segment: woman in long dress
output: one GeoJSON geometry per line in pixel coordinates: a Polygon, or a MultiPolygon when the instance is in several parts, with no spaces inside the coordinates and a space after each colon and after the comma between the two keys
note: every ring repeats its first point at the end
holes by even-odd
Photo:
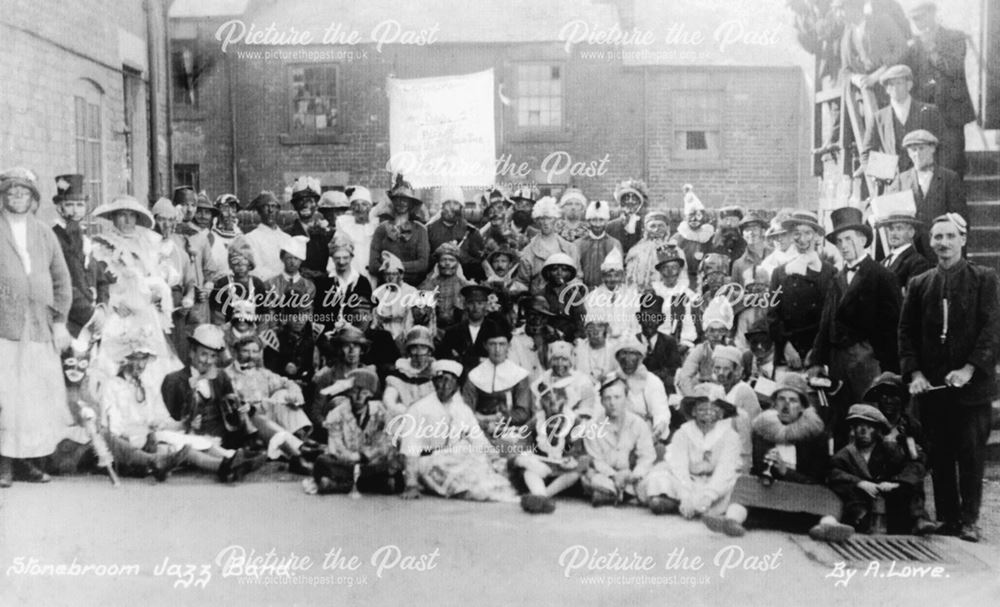
{"type": "Polygon", "coordinates": [[[173,331],[173,297],[165,272],[169,264],[165,261],[169,254],[161,237],[152,231],[153,217],[145,207],[129,196],[122,196],[94,210],[94,216],[107,218],[113,223],[110,229],[94,238],[93,258],[102,270],[98,282],[98,301],[107,305],[108,313],[93,371],[96,393],[101,383],[117,375],[123,350],[129,346],[127,337],[145,328],[149,336],[148,348],[155,358],[147,367],[145,378],[150,385],[158,388],[166,374],[183,367],[166,336],[173,331]]]}
{"type": "Polygon", "coordinates": [[[13,169],[0,176],[0,312],[0,425],[0,487],[10,487],[17,471],[20,480],[47,482],[50,478],[40,469],[39,460],[51,454],[73,421],[65,405],[66,399],[59,351],[69,345],[71,339],[65,324],[71,306],[72,292],[71,278],[60,246],[52,230],[40,222],[32,213],[40,198],[34,174],[25,169],[13,169]]]}

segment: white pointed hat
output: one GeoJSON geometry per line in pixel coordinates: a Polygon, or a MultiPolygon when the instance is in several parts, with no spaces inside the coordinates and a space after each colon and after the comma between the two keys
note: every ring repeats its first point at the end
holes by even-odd
{"type": "Polygon", "coordinates": [[[615,246],[607,255],[601,264],[600,268],[601,272],[615,270],[624,270],[624,261],[621,250],[615,246]]]}
{"type": "Polygon", "coordinates": [[[734,317],[734,312],[732,307],[727,298],[721,296],[717,296],[710,301],[702,318],[702,329],[707,330],[712,324],[721,324],[728,330],[733,329],[734,317]]]}

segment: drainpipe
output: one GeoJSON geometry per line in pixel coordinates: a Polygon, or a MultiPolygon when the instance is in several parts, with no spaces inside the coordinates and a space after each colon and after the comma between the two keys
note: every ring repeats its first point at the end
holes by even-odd
{"type": "Polygon", "coordinates": [[[144,0],[144,8],[146,15],[147,37],[147,72],[150,109],[149,115],[150,119],[149,140],[150,168],[149,190],[146,198],[151,202],[157,198],[161,191],[161,184],[159,166],[159,114],[158,97],[159,89],[157,79],[159,72],[157,68],[156,55],[154,43],[155,21],[153,11],[153,0],[144,0]]]}
{"type": "Polygon", "coordinates": [[[169,4],[170,0],[166,0],[163,10],[164,27],[165,69],[166,124],[167,162],[168,169],[167,174],[167,186],[165,194],[168,197],[172,195],[174,184],[172,140],[173,128],[173,96],[172,51],[169,16],[169,4]]]}

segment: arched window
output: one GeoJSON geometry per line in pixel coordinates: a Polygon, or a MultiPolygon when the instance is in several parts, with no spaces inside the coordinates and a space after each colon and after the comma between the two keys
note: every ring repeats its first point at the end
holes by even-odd
{"type": "Polygon", "coordinates": [[[100,204],[103,200],[104,165],[103,156],[103,104],[104,90],[95,82],[88,79],[79,80],[74,92],[74,105],[75,127],[74,135],[77,171],[84,176],[85,190],[90,197],[91,205],[100,204]]]}

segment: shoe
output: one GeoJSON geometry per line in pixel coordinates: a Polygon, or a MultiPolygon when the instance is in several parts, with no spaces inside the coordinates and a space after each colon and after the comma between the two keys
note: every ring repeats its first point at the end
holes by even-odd
{"type": "Polygon", "coordinates": [[[937,532],[938,535],[953,536],[959,536],[962,529],[962,525],[956,521],[948,521],[941,524],[940,522],[937,532]]]}
{"type": "Polygon", "coordinates": [[[618,501],[617,497],[614,493],[598,490],[594,490],[591,501],[593,507],[600,507],[608,505],[616,505],[618,501]]]}
{"type": "Polygon", "coordinates": [[[186,444],[180,449],[170,454],[165,454],[157,455],[152,467],[151,472],[154,477],[158,482],[162,482],[166,481],[170,473],[182,465],[186,460],[192,446],[186,444]]]}
{"type": "Polygon", "coordinates": [[[311,440],[303,442],[299,449],[301,457],[309,461],[315,461],[325,451],[322,445],[311,440]]]}
{"type": "Polygon", "coordinates": [[[234,481],[233,469],[235,464],[244,462],[242,450],[238,450],[233,456],[223,459],[217,471],[217,479],[223,483],[230,483],[234,481]]]}
{"type": "Polygon", "coordinates": [[[974,524],[963,524],[958,535],[961,540],[974,543],[978,543],[981,539],[981,532],[978,526],[974,524]]]}
{"type": "Polygon", "coordinates": [[[9,458],[0,456],[0,488],[7,488],[12,486],[13,482],[13,473],[12,460],[9,458]]]}
{"type": "Polygon", "coordinates": [[[931,535],[937,532],[940,528],[940,524],[925,518],[919,518],[914,525],[913,532],[914,535],[923,536],[931,535]]]}
{"type": "Polygon", "coordinates": [[[854,533],[854,527],[841,523],[824,524],[814,525],[809,531],[809,536],[816,541],[837,542],[842,542],[848,540],[854,533]]]}
{"type": "Polygon", "coordinates": [[[300,456],[291,459],[288,467],[288,471],[293,474],[308,476],[313,476],[313,465],[300,456]]]}
{"type": "Polygon", "coordinates": [[[677,513],[679,510],[679,502],[672,498],[665,496],[657,496],[650,499],[649,505],[650,509],[654,515],[661,515],[677,513]]]}
{"type": "Polygon", "coordinates": [[[51,477],[40,469],[34,465],[32,461],[26,459],[24,460],[19,460],[21,467],[19,479],[26,482],[37,483],[47,483],[51,481],[51,477]]]}
{"type": "Polygon", "coordinates": [[[708,515],[704,515],[702,519],[707,527],[712,531],[718,533],[722,533],[730,537],[741,537],[746,534],[746,530],[740,522],[723,516],[708,515]]]}
{"type": "Polygon", "coordinates": [[[528,494],[521,497],[521,506],[524,511],[533,514],[551,514],[555,509],[555,505],[554,501],[547,497],[538,495],[528,494]]]}
{"type": "Polygon", "coordinates": [[[257,454],[244,454],[239,462],[234,461],[233,466],[233,470],[234,480],[239,481],[243,480],[246,476],[262,467],[267,460],[267,456],[263,453],[257,454]]]}

